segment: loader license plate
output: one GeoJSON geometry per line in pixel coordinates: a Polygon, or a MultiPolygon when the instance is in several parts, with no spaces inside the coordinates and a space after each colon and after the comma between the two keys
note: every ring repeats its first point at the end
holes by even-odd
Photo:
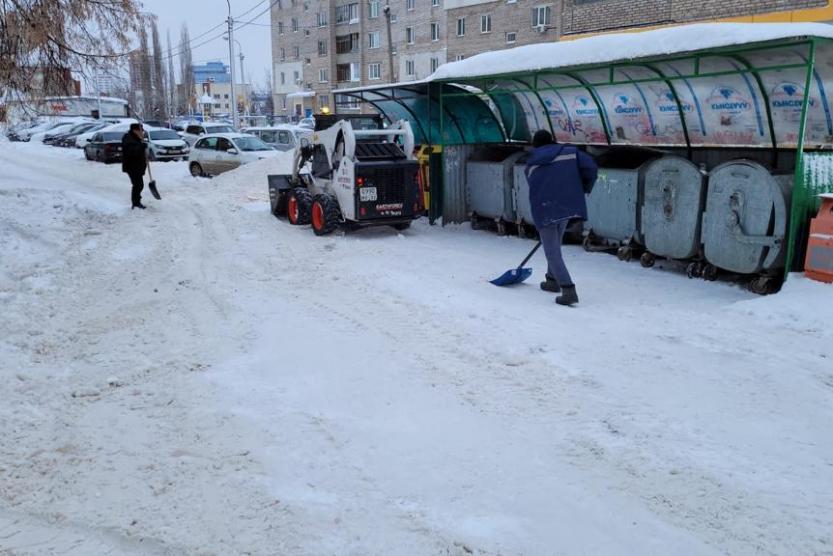
{"type": "Polygon", "coordinates": [[[360,199],[362,202],[377,201],[377,187],[365,187],[360,189],[360,199]]]}

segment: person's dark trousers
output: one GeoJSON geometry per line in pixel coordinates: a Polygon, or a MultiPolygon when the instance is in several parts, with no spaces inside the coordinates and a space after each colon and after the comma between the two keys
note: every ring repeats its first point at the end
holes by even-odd
{"type": "Polygon", "coordinates": [[[550,226],[539,228],[538,230],[548,263],[548,275],[555,279],[561,288],[574,286],[564,261],[561,248],[564,234],[570,221],[565,219],[555,223],[550,226]]]}
{"type": "Polygon", "coordinates": [[[129,175],[132,186],[132,190],[131,194],[132,204],[135,207],[141,205],[141,194],[143,190],[144,186],[143,179],[143,174],[130,173],[129,175]]]}

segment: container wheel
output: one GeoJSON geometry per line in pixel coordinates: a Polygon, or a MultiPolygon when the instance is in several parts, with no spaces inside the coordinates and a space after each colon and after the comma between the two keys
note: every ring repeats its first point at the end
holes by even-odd
{"type": "Polygon", "coordinates": [[[287,195],[287,215],[289,223],[293,225],[305,225],[310,223],[311,217],[311,213],[312,197],[308,190],[304,188],[295,188],[287,195]]]}
{"type": "Polygon", "coordinates": [[[711,264],[707,264],[702,268],[702,272],[701,274],[703,279],[709,281],[714,281],[717,279],[719,272],[717,267],[711,264]]]}
{"type": "Polygon", "coordinates": [[[618,259],[624,262],[628,262],[632,260],[633,254],[633,248],[630,246],[621,246],[617,251],[617,255],[618,259]]]}
{"type": "Polygon", "coordinates": [[[777,292],[781,284],[777,278],[770,276],[760,276],[755,278],[750,282],[748,287],[750,291],[759,295],[765,295],[777,292]]]}
{"type": "Polygon", "coordinates": [[[686,275],[691,279],[696,278],[702,276],[703,266],[701,262],[697,261],[694,261],[687,265],[686,271],[686,275]]]}
{"type": "Polygon", "coordinates": [[[593,237],[592,232],[584,237],[582,244],[583,249],[587,252],[594,252],[593,245],[593,237]]]}
{"type": "Polygon", "coordinates": [[[399,231],[403,231],[409,229],[411,226],[411,222],[404,222],[402,223],[395,224],[392,226],[395,230],[399,231]]]}
{"type": "Polygon", "coordinates": [[[192,162],[189,166],[189,170],[192,177],[201,177],[205,175],[203,170],[200,164],[196,162],[192,162]]]}
{"type": "Polygon", "coordinates": [[[326,235],[334,231],[341,220],[341,215],[337,200],[329,195],[321,194],[315,196],[312,202],[311,209],[311,218],[312,228],[315,234],[319,236],[326,235]]]}
{"type": "Polygon", "coordinates": [[[501,219],[499,220],[498,220],[496,224],[497,228],[497,235],[502,236],[508,235],[507,234],[507,230],[506,223],[501,219]]]}
{"type": "Polygon", "coordinates": [[[655,256],[651,253],[647,251],[641,255],[640,260],[640,264],[645,268],[649,268],[654,267],[656,260],[655,256]]]}

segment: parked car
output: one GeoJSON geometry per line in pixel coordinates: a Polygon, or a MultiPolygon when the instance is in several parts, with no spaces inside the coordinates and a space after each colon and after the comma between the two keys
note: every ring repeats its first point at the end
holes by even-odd
{"type": "Polygon", "coordinates": [[[145,120],[142,122],[144,129],[151,128],[164,128],[168,129],[171,127],[169,123],[165,121],[159,120],[145,120]]]}
{"type": "Polygon", "coordinates": [[[163,161],[172,160],[181,160],[186,159],[190,151],[189,145],[181,138],[179,134],[170,129],[146,129],[149,149],[149,156],[151,160],[159,160],[163,161]]]}
{"type": "Polygon", "coordinates": [[[240,131],[243,133],[250,134],[260,139],[265,143],[280,151],[285,151],[294,150],[299,143],[293,130],[286,127],[278,126],[264,126],[260,127],[249,127],[240,131]]]}
{"type": "Polygon", "coordinates": [[[180,134],[182,137],[189,145],[193,146],[197,140],[202,136],[208,134],[235,133],[234,129],[231,125],[223,123],[196,123],[187,125],[185,132],[180,134]]]}
{"type": "Polygon", "coordinates": [[[95,133],[84,148],[86,159],[107,163],[121,161],[122,157],[122,148],[121,143],[124,132],[118,131],[100,131],[95,133]]]}
{"type": "MultiPolygon", "coordinates": [[[[51,132],[46,134],[43,141],[46,144],[55,145],[59,145],[68,137],[73,137],[73,138],[82,133],[100,129],[106,125],[93,121],[89,121],[73,125],[69,129],[63,130],[59,133],[55,133],[51,132]]],[[[57,130],[61,128],[56,128],[57,130]]]]}
{"type": "Polygon", "coordinates": [[[83,149],[97,131],[106,132],[120,132],[123,134],[128,131],[131,123],[135,123],[137,120],[128,119],[121,122],[110,124],[98,130],[81,134],[76,139],[76,147],[83,149]]]}
{"type": "Polygon", "coordinates": [[[236,133],[209,134],[197,140],[189,156],[189,169],[192,176],[210,176],[219,174],[236,168],[243,164],[254,162],[261,159],[277,156],[280,153],[256,137],[251,135],[236,133]]]}

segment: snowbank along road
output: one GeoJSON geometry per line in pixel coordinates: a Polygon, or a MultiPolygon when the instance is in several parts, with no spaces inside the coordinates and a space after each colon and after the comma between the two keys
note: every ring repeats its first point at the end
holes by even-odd
{"type": "MultiPolygon", "coordinates": [[[[568,247],[567,257],[583,302],[577,309],[560,308],[534,284],[498,290],[486,281],[517,263],[531,244],[453,226],[441,228],[418,224],[403,234],[385,228],[319,238],[269,215],[264,168],[253,165],[211,180],[190,178],[185,162],[155,165],[163,201],[147,198],[148,211],[129,211],[129,183],[118,167],[85,162],[79,152],[3,142],[0,152],[0,554],[370,555],[833,554],[833,289],[795,276],[779,295],[760,299],[731,284],[687,280],[678,269],[646,269],[568,247]]],[[[539,280],[545,266],[540,253],[532,262],[539,280]]]]}

